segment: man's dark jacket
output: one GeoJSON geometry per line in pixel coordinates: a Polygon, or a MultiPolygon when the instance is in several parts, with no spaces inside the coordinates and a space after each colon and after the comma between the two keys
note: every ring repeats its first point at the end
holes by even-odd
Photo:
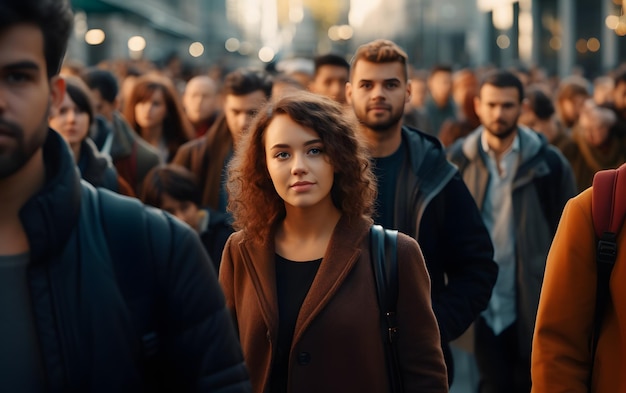
{"type": "MultiPolygon", "coordinates": [[[[129,250],[144,237],[148,239],[155,253],[147,263],[152,269],[156,289],[155,300],[157,351],[152,361],[158,358],[159,380],[145,379],[142,367],[147,356],[141,348],[141,339],[136,330],[138,308],[128,303],[114,271],[122,263],[139,265],[137,261],[127,259],[113,263],[111,249],[103,235],[102,216],[113,212],[98,212],[99,200],[107,191],[97,190],[81,181],[67,146],[54,131],[50,130],[44,148],[46,180],[42,189],[26,203],[19,213],[30,244],[30,262],[28,274],[32,304],[48,392],[133,392],[146,391],[146,385],[156,387],[155,391],[248,392],[250,388],[240,348],[215,273],[203,248],[194,232],[168,215],[153,209],[147,209],[136,200],[110,194],[118,202],[140,210],[145,231],[122,241],[129,250]]],[[[125,266],[123,272],[132,272],[134,267],[125,266]]]]}
{"type": "Polygon", "coordinates": [[[498,268],[493,259],[493,246],[476,204],[456,169],[447,159],[441,143],[435,138],[422,132],[403,126],[402,131],[403,145],[406,149],[406,157],[396,183],[394,227],[414,237],[420,245],[431,277],[433,308],[439,324],[444,353],[451,377],[452,365],[448,342],[459,337],[486,307],[496,280],[498,268]]]}

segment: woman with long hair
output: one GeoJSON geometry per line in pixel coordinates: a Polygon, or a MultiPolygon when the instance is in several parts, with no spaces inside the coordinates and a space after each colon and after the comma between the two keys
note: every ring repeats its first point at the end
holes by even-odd
{"type": "MultiPolygon", "coordinates": [[[[356,123],[335,101],[303,92],[286,96],[262,108],[238,146],[229,171],[229,206],[237,232],[230,236],[223,253],[220,280],[237,327],[255,392],[389,392],[389,385],[386,370],[384,344],[375,282],[370,255],[369,233],[376,189],[367,154],[355,133],[356,123]]],[[[419,246],[413,238],[399,234],[397,248],[399,272],[398,323],[399,366],[405,390],[412,392],[447,392],[447,379],[437,324],[431,307],[429,278],[419,246]]]]}
{"type": "Polygon", "coordinates": [[[195,133],[192,126],[186,118],[178,94],[170,80],[166,77],[155,74],[148,74],[138,78],[130,95],[129,100],[125,105],[123,115],[129,123],[142,138],[158,149],[163,163],[171,162],[180,145],[193,138],[195,133]]]}

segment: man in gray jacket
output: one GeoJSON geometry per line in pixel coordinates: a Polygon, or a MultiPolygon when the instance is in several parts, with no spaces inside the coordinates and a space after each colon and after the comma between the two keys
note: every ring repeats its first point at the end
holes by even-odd
{"type": "Polygon", "coordinates": [[[525,127],[517,125],[523,98],[523,86],[517,77],[508,71],[495,70],[485,75],[474,103],[482,125],[466,138],[458,141],[449,149],[449,157],[457,166],[477,204],[493,241],[495,252],[494,258],[499,266],[499,274],[488,306],[475,325],[475,354],[481,376],[480,392],[530,392],[530,357],[532,336],[547,254],[564,205],[575,193],[575,184],[571,168],[559,151],[550,145],[543,136],[525,127]]]}

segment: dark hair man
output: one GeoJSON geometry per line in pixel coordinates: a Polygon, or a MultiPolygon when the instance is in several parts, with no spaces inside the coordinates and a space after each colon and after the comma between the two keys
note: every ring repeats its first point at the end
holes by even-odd
{"type": "Polygon", "coordinates": [[[482,125],[465,138],[458,141],[449,149],[449,158],[456,164],[480,210],[493,242],[499,273],[489,305],[475,323],[475,354],[480,374],[480,392],[530,392],[530,361],[532,337],[547,254],[565,204],[577,192],[571,168],[561,153],[540,134],[518,124],[524,93],[522,82],[510,71],[494,70],[483,77],[474,105],[482,125]]]}
{"type": "Polygon", "coordinates": [[[228,74],[225,78],[222,91],[223,107],[224,114],[216,122],[203,138],[190,141],[180,147],[172,163],[186,167],[196,175],[198,180],[198,186],[202,193],[201,206],[208,207],[221,212],[225,212],[228,198],[225,186],[226,175],[225,170],[233,154],[233,150],[242,133],[246,129],[257,110],[270,99],[273,83],[270,75],[266,71],[244,68],[240,68],[228,74]]]}
{"type": "Polygon", "coordinates": [[[457,114],[457,108],[453,99],[453,75],[451,67],[444,65],[435,65],[431,70],[427,80],[427,84],[429,93],[424,106],[427,116],[430,120],[430,128],[433,135],[438,136],[444,122],[448,119],[456,120],[457,114]]]}
{"type": "Polygon", "coordinates": [[[319,56],[314,59],[314,76],[309,86],[309,90],[314,93],[326,96],[340,103],[345,103],[345,85],[348,79],[350,64],[341,56],[334,54],[327,54],[319,56]]]}
{"type": "Polygon", "coordinates": [[[393,42],[385,40],[376,40],[358,48],[352,61],[350,80],[346,87],[346,97],[360,123],[360,131],[368,144],[373,157],[374,171],[378,181],[378,216],[375,221],[387,228],[397,229],[413,237],[419,242],[431,277],[433,309],[438,321],[450,381],[454,372],[448,343],[461,335],[486,306],[497,275],[497,267],[493,260],[493,247],[476,205],[454,166],[448,162],[441,144],[436,138],[402,125],[404,107],[410,98],[410,87],[408,81],[406,53],[393,42]]]}
{"type": "Polygon", "coordinates": [[[25,392],[130,391],[250,391],[241,351],[213,268],[196,235],[169,215],[145,208],[136,200],[123,197],[81,182],[68,146],[47,124],[50,105],[59,105],[64,96],[65,86],[58,73],[72,25],[73,15],[67,0],[3,0],[0,4],[0,245],[0,312],[2,316],[0,340],[0,382],[3,391],[25,392]]]}
{"type": "Polygon", "coordinates": [[[86,70],[81,76],[91,90],[95,111],[97,115],[92,138],[102,153],[110,155],[119,175],[124,178],[137,194],[140,190],[141,184],[148,171],[159,164],[159,156],[158,151],[136,133],[124,118],[119,111],[119,91],[117,79],[113,73],[107,70],[92,68],[86,70]]]}

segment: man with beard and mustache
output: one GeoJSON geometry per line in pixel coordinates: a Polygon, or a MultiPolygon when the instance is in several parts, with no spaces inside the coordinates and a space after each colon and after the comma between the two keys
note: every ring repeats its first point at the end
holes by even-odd
{"type": "Polygon", "coordinates": [[[97,392],[176,391],[247,392],[251,390],[238,341],[214,270],[196,234],[171,216],[143,206],[139,202],[81,182],[69,147],[59,134],[47,127],[50,107],[60,105],[65,95],[65,83],[58,74],[72,28],[73,14],[67,0],[1,0],[0,5],[0,316],[0,390],[14,392],[97,392]]]}
{"type": "Polygon", "coordinates": [[[499,267],[499,274],[488,306],[475,323],[475,354],[480,376],[480,392],[530,392],[530,360],[532,336],[547,255],[565,203],[576,194],[575,182],[571,168],[558,149],[550,145],[544,136],[518,124],[524,95],[522,82],[509,71],[495,70],[485,75],[475,101],[475,108],[482,125],[464,139],[458,141],[449,149],[449,158],[455,163],[481,211],[482,217],[490,233],[495,249],[495,259],[499,267]]]}
{"type": "Polygon", "coordinates": [[[376,40],[358,48],[352,61],[350,79],[346,86],[346,97],[360,123],[360,132],[367,144],[373,157],[373,165],[378,184],[377,211],[374,220],[385,227],[399,230],[415,238],[420,245],[431,277],[433,310],[438,320],[449,379],[453,378],[453,368],[449,342],[462,334],[486,306],[497,276],[497,266],[493,260],[493,248],[477,207],[456,169],[447,159],[441,143],[434,137],[402,125],[404,108],[410,97],[406,53],[393,42],[385,40],[376,40]]]}

